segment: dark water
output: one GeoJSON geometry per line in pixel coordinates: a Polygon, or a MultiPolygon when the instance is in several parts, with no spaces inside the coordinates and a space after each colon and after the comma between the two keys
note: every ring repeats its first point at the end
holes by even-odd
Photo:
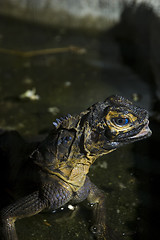
{"type": "MultiPolygon", "coordinates": [[[[130,39],[124,29],[128,27],[123,22],[112,29],[102,33],[73,31],[65,29],[55,29],[24,23],[2,17],[0,17],[0,48],[26,51],[64,47],[74,45],[86,50],[80,53],[66,52],[29,57],[24,57],[9,53],[4,55],[0,50],[0,127],[4,129],[17,129],[24,137],[29,139],[41,134],[46,134],[52,127],[52,122],[57,118],[64,115],[78,113],[97,101],[101,101],[111,94],[119,94],[136,101],[137,105],[145,107],[152,113],[157,100],[154,93],[155,85],[152,74],[145,75],[143,71],[135,65],[137,56],[133,50],[134,39],[130,39]],[[33,100],[21,97],[25,91],[35,89],[39,100],[33,100]]],[[[136,239],[148,239],[158,235],[158,217],[159,201],[158,194],[159,190],[158,179],[160,165],[157,148],[159,141],[159,122],[153,117],[150,122],[153,133],[151,138],[122,148],[113,153],[100,159],[91,167],[90,176],[91,180],[105,192],[107,201],[107,209],[108,220],[112,229],[118,232],[121,239],[129,240],[136,239]]],[[[66,209],[55,214],[45,213],[17,221],[16,226],[20,240],[59,239],[63,240],[72,239],[94,239],[88,230],[91,224],[91,216],[89,208],[85,202],[73,211],[66,209]]],[[[150,73],[150,68],[146,71],[150,73]]]]}

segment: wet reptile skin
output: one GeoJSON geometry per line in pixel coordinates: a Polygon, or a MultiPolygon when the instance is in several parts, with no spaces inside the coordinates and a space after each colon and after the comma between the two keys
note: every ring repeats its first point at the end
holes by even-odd
{"type": "MultiPolygon", "coordinates": [[[[106,223],[105,206],[105,198],[103,193],[92,183],[87,175],[90,167],[99,156],[106,154],[124,145],[150,136],[151,132],[148,126],[148,114],[146,110],[135,106],[128,100],[119,96],[111,96],[102,102],[98,102],[85,111],[75,116],[69,115],[54,122],[54,128],[46,139],[40,143],[32,147],[32,152],[29,152],[27,157],[28,165],[37,173],[38,179],[35,191],[22,198],[19,199],[9,206],[2,209],[1,214],[1,239],[6,240],[18,240],[15,228],[15,220],[34,215],[45,209],[57,209],[69,202],[73,204],[87,199],[89,203],[93,205],[94,223],[92,229],[97,239],[109,240],[106,223]]],[[[23,176],[23,168],[21,168],[21,173],[23,176]]],[[[0,146],[2,151],[4,146],[0,146]]]]}

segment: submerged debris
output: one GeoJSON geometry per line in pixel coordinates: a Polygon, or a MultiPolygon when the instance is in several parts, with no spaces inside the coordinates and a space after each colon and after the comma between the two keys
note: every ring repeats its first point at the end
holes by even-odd
{"type": "Polygon", "coordinates": [[[28,85],[33,83],[33,80],[31,78],[27,77],[25,77],[23,81],[24,84],[28,85]]]}
{"type": "Polygon", "coordinates": [[[19,95],[20,99],[24,99],[27,98],[33,101],[35,100],[39,100],[40,98],[40,97],[37,93],[36,95],[36,90],[34,87],[32,90],[28,90],[20,95],[20,97],[19,95]]]}
{"type": "Polygon", "coordinates": [[[60,112],[60,109],[58,107],[54,106],[53,107],[49,107],[48,110],[48,112],[55,116],[56,115],[60,112]]]}
{"type": "Polygon", "coordinates": [[[0,48],[0,53],[12,55],[16,56],[25,57],[31,57],[45,55],[52,54],[63,53],[70,52],[81,55],[86,54],[86,52],[87,52],[85,48],[83,48],[76,46],[67,46],[65,47],[57,48],[43,49],[27,51],[26,52],[17,50],[11,49],[0,48]]]}
{"type": "Polygon", "coordinates": [[[43,221],[45,225],[51,227],[52,226],[45,218],[43,221]]]}
{"type": "Polygon", "coordinates": [[[64,82],[64,86],[67,87],[69,87],[73,84],[69,81],[65,81],[67,82],[64,82]]]}
{"type": "Polygon", "coordinates": [[[132,98],[134,102],[138,102],[141,98],[140,94],[136,93],[133,93],[132,96],[132,98]]]}
{"type": "Polygon", "coordinates": [[[119,186],[121,190],[124,189],[128,188],[121,182],[119,182],[119,186]]]}
{"type": "Polygon", "coordinates": [[[106,169],[107,169],[107,162],[105,161],[101,162],[100,161],[99,165],[101,168],[106,169]]]}

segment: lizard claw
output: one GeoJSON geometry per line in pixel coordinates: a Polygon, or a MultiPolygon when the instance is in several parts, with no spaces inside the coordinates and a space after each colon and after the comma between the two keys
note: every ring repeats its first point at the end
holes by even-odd
{"type": "Polygon", "coordinates": [[[90,230],[91,230],[91,231],[95,236],[97,240],[111,240],[107,238],[107,235],[106,226],[102,225],[93,225],[90,230]]]}
{"type": "Polygon", "coordinates": [[[121,240],[117,234],[111,229],[110,228],[110,227],[102,225],[98,224],[100,225],[93,225],[90,230],[91,230],[91,231],[95,236],[96,240],[121,240]]]}

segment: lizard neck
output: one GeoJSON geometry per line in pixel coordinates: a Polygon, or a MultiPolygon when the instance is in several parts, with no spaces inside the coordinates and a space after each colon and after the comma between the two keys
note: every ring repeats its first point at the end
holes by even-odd
{"type": "Polygon", "coordinates": [[[89,171],[89,169],[91,165],[94,161],[96,159],[88,159],[90,160],[83,158],[79,159],[74,159],[74,165],[72,159],[72,164],[71,166],[69,161],[55,169],[45,168],[46,171],[53,175],[55,175],[64,181],[69,184],[73,191],[76,192],[83,186],[86,179],[86,177],[89,171]]]}

